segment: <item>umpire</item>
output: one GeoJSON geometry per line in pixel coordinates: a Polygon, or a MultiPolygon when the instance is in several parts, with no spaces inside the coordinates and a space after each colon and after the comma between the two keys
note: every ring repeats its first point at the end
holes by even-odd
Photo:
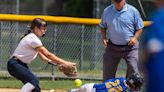
{"type": "Polygon", "coordinates": [[[139,72],[138,67],[138,52],[139,44],[138,39],[140,35],[142,32],[142,28],[144,27],[143,22],[137,9],[134,7],[126,3],[126,0],[113,0],[113,4],[112,4],[105,9],[102,16],[100,24],[99,24],[101,28],[102,41],[105,48],[105,52],[103,58],[103,80],[106,81],[104,80],[115,78],[115,76],[119,62],[121,58],[125,59],[127,66],[127,70],[126,77],[133,73],[137,73],[139,72]]]}

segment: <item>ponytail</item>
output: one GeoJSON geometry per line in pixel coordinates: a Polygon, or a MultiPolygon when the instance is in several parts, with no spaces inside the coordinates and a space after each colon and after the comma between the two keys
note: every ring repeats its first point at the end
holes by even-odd
{"type": "Polygon", "coordinates": [[[30,31],[32,30],[28,30],[28,32],[21,37],[20,40],[21,40],[27,35],[32,32],[30,31]]]}

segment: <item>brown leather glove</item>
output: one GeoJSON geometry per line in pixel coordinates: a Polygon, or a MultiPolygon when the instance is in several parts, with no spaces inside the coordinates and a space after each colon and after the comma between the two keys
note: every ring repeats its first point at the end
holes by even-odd
{"type": "Polygon", "coordinates": [[[67,64],[69,65],[65,64],[60,64],[59,66],[58,64],[58,69],[62,72],[68,77],[73,77],[77,76],[77,69],[76,65],[71,65],[67,64]]]}

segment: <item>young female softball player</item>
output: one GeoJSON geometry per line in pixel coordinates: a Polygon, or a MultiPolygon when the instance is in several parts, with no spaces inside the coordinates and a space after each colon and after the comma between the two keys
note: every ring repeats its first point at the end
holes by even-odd
{"type": "Polygon", "coordinates": [[[20,92],[40,92],[39,81],[35,75],[30,71],[27,65],[29,63],[33,61],[37,56],[39,53],[39,55],[43,60],[48,62],[49,61],[53,62],[59,65],[59,64],[70,65],[75,65],[75,63],[72,63],[64,60],[58,57],[52,53],[47,50],[42,44],[41,40],[38,38],[45,35],[47,25],[44,19],[39,18],[35,18],[32,22],[30,28],[30,29],[27,34],[24,35],[18,45],[16,49],[12,55],[12,56],[9,60],[7,66],[8,72],[13,76],[19,80],[21,80],[24,84],[25,85],[21,88],[20,92]]]}

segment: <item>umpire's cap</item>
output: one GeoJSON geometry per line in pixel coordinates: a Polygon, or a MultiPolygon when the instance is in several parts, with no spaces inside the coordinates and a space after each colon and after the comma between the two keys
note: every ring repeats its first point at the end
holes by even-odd
{"type": "Polygon", "coordinates": [[[123,0],[114,0],[114,2],[119,3],[123,0]]]}
{"type": "Polygon", "coordinates": [[[140,90],[142,85],[144,81],[142,76],[141,75],[137,73],[135,73],[131,74],[127,79],[126,82],[129,87],[133,90],[139,91],[140,90]]]}

